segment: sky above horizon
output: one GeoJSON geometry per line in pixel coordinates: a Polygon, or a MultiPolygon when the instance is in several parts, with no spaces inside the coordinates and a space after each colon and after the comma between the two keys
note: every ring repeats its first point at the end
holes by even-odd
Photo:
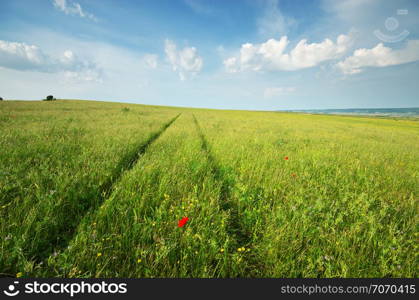
{"type": "Polygon", "coordinates": [[[111,0],[0,0],[0,96],[5,99],[38,100],[50,94],[63,99],[86,99],[162,105],[232,109],[264,110],[399,107],[419,107],[419,0],[315,0],[311,1],[279,0],[165,0],[147,1],[111,0]]]}

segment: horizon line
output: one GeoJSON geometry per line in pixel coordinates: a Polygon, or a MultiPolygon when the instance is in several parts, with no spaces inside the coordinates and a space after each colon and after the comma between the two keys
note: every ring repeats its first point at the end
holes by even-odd
{"type": "MultiPolygon", "coordinates": [[[[259,110],[257,109],[246,109],[224,108],[202,107],[176,105],[153,104],[149,104],[134,102],[130,102],[134,100],[119,101],[111,100],[87,99],[79,99],[73,98],[75,99],[63,98],[58,98],[55,100],[72,101],[92,101],[101,102],[122,103],[144,105],[156,106],[175,107],[201,109],[229,110],[257,111],[270,111],[274,112],[279,111],[302,111],[325,110],[353,110],[360,109],[358,110],[376,109],[419,109],[419,106],[407,107],[358,107],[336,108],[303,108],[281,109],[282,108],[268,110],[264,109],[259,110]]],[[[3,98],[3,101],[43,101],[43,99],[7,99],[3,98]]]]}

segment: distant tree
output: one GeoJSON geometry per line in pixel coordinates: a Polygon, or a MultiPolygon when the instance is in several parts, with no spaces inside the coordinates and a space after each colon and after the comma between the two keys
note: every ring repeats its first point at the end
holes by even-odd
{"type": "Polygon", "coordinates": [[[0,101],[3,101],[3,99],[4,98],[0,97],[0,101]]]}
{"type": "Polygon", "coordinates": [[[45,101],[53,101],[54,99],[55,98],[51,95],[49,95],[46,97],[47,98],[43,100],[45,101]]]}

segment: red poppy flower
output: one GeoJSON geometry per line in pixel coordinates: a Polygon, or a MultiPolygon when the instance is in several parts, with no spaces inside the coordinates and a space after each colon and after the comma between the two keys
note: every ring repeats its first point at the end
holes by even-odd
{"type": "Polygon", "coordinates": [[[189,218],[187,217],[183,217],[182,219],[178,221],[178,227],[182,227],[188,222],[189,218]]]}
{"type": "Polygon", "coordinates": [[[292,177],[296,177],[297,176],[296,173],[292,173],[291,175],[292,177]]]}
{"type": "Polygon", "coordinates": [[[284,159],[287,160],[289,159],[288,156],[285,156],[284,159]]]}

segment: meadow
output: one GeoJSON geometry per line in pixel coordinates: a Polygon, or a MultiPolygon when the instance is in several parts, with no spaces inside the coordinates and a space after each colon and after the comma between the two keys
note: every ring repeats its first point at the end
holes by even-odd
{"type": "Polygon", "coordinates": [[[0,101],[0,276],[21,277],[322,277],[418,277],[419,120],[270,112],[230,111],[152,106],[94,101],[59,100],[50,102],[34,101],[0,101]],[[184,226],[179,227],[179,219],[189,218],[184,226]]]}

